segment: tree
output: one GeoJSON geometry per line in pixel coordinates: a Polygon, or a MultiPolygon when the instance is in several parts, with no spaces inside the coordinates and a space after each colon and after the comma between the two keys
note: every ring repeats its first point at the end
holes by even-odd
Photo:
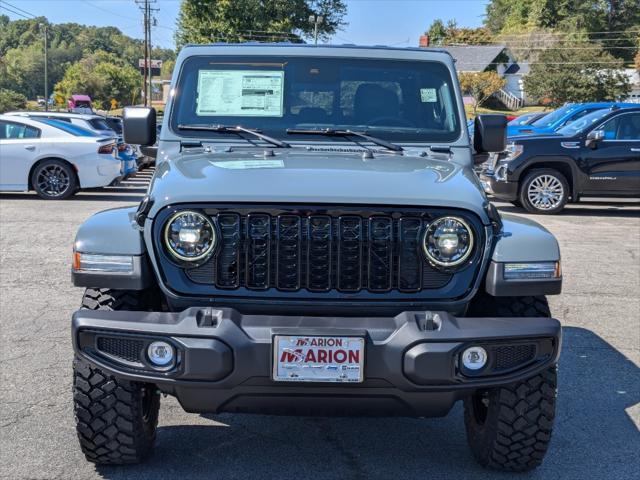
{"type": "Polygon", "coordinates": [[[495,93],[505,86],[506,81],[493,71],[488,71],[479,73],[471,72],[463,72],[459,74],[460,83],[463,94],[471,96],[474,99],[473,112],[475,116],[477,112],[477,108],[495,93]]]}
{"type": "Polygon", "coordinates": [[[300,36],[309,38],[313,35],[314,25],[309,22],[309,16],[315,14],[323,15],[324,21],[318,27],[320,38],[325,39],[344,25],[343,18],[346,12],[345,0],[212,0],[205,2],[198,0],[184,0],[181,6],[175,38],[178,48],[188,43],[234,42],[257,41],[287,41],[300,42],[300,36]]]}
{"type": "Polygon", "coordinates": [[[0,113],[2,113],[13,110],[20,110],[26,108],[27,102],[27,98],[23,95],[17,92],[11,90],[5,89],[0,89],[0,113]]]}
{"type": "Polygon", "coordinates": [[[55,87],[55,93],[66,98],[73,94],[81,93],[89,95],[94,101],[98,107],[109,105],[110,99],[115,99],[119,104],[130,105],[136,102],[142,81],[139,71],[113,54],[102,51],[98,51],[86,57],[67,68],[63,78],[55,87]]]}
{"type": "Polygon", "coordinates": [[[637,55],[636,53],[635,62],[635,67],[640,73],[640,51],[637,55]]]}
{"type": "Polygon", "coordinates": [[[483,27],[479,28],[470,28],[458,27],[456,22],[453,20],[448,21],[446,27],[441,19],[435,19],[425,33],[429,36],[430,42],[435,45],[467,44],[465,45],[484,44],[489,43],[493,41],[493,37],[491,33],[488,29],[483,27]]]}
{"type": "Polygon", "coordinates": [[[600,44],[583,42],[578,49],[569,50],[560,46],[551,48],[543,52],[531,67],[531,72],[524,78],[524,88],[528,95],[552,106],[557,107],[568,102],[614,101],[626,96],[630,90],[629,79],[623,72],[624,62],[605,52],[600,44]]]}

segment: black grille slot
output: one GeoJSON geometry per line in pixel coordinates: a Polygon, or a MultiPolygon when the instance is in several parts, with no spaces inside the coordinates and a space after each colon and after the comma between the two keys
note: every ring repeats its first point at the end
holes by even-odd
{"type": "Polygon", "coordinates": [[[126,338],[104,337],[99,337],[97,340],[97,350],[103,353],[131,362],[140,362],[141,351],[143,348],[143,342],[140,340],[126,338]]]}
{"type": "Polygon", "coordinates": [[[534,359],[536,349],[535,344],[522,344],[520,345],[509,345],[497,346],[493,348],[494,364],[494,370],[498,371],[503,370],[507,370],[522,366],[534,359]]]}
{"type": "Polygon", "coordinates": [[[339,292],[352,293],[363,292],[380,293],[394,291],[408,293],[445,287],[454,274],[442,272],[431,267],[424,259],[421,248],[422,235],[429,217],[409,216],[384,212],[362,212],[345,214],[334,212],[306,210],[265,210],[271,213],[254,212],[247,209],[236,212],[222,211],[209,211],[217,225],[219,240],[216,253],[203,265],[185,270],[187,277],[195,283],[213,285],[221,289],[237,289],[242,287],[255,290],[277,289],[281,291],[339,292]]]}
{"type": "Polygon", "coordinates": [[[241,222],[239,214],[220,214],[218,217],[218,225],[221,238],[221,246],[217,258],[217,273],[216,277],[211,277],[212,282],[215,278],[216,285],[221,288],[237,288],[240,284],[240,274],[239,270],[240,264],[240,258],[241,222]]]}
{"type": "Polygon", "coordinates": [[[327,291],[331,288],[332,268],[332,222],[330,217],[326,216],[311,216],[308,220],[307,277],[307,289],[314,291],[327,291]]]}
{"type": "Polygon", "coordinates": [[[246,286],[250,288],[261,289],[267,289],[269,286],[270,275],[271,225],[271,219],[269,215],[261,214],[250,214],[247,218],[247,232],[246,239],[247,243],[246,260],[246,286]]]}
{"type": "Polygon", "coordinates": [[[354,216],[347,216],[338,219],[338,274],[338,289],[346,292],[361,290],[362,270],[362,219],[354,216]]]}
{"type": "Polygon", "coordinates": [[[284,290],[298,290],[300,286],[302,229],[301,224],[301,218],[293,215],[282,215],[277,218],[277,288],[284,290]]]}

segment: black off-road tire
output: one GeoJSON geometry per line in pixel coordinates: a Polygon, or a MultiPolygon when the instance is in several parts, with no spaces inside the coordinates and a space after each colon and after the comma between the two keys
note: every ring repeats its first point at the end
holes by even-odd
{"type": "Polygon", "coordinates": [[[543,168],[530,171],[522,181],[518,199],[521,204],[528,212],[536,214],[544,214],[549,215],[556,214],[563,210],[569,199],[570,195],[570,190],[568,182],[565,176],[560,172],[554,169],[548,168],[543,168]],[[544,208],[541,206],[536,206],[529,197],[528,193],[532,183],[543,179],[547,179],[554,185],[559,186],[558,192],[562,191],[561,198],[555,206],[548,208],[544,208]]]}
{"type": "MultiPolygon", "coordinates": [[[[145,459],[152,451],[155,441],[160,402],[160,396],[155,385],[128,381],[113,376],[79,358],[75,358],[73,364],[73,394],[76,428],[81,448],[87,460],[97,464],[124,464],[137,463],[145,459]]],[[[148,310],[148,293],[142,292],[101,289],[86,289],[81,308],[96,310],[148,310]]]]}
{"type": "MultiPolygon", "coordinates": [[[[499,387],[478,391],[464,400],[464,417],[468,442],[475,458],[484,467],[506,471],[521,472],[532,470],[541,464],[550,442],[555,414],[557,387],[557,369],[554,365],[540,373],[522,381],[499,387]]],[[[495,297],[485,294],[475,299],[468,312],[469,316],[527,317],[550,317],[550,311],[546,297],[495,297]]]]}

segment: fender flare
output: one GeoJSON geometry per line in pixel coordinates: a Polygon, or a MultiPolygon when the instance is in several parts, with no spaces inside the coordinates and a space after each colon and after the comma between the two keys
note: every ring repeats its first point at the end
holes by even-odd
{"type": "Polygon", "coordinates": [[[581,190],[580,185],[582,181],[581,176],[581,172],[573,158],[566,156],[552,155],[554,156],[536,156],[517,166],[516,169],[509,173],[510,180],[521,182],[524,172],[534,168],[538,165],[552,163],[559,163],[567,166],[571,172],[571,179],[567,179],[571,185],[572,196],[575,198],[579,196],[581,190]]]}
{"type": "Polygon", "coordinates": [[[74,252],[98,255],[115,255],[132,257],[133,268],[131,272],[125,273],[120,273],[85,271],[77,271],[72,268],[72,279],[75,286],[97,288],[105,288],[127,290],[141,290],[147,288],[153,284],[154,278],[148,259],[147,252],[142,233],[135,222],[135,214],[138,207],[120,207],[99,212],[87,219],[79,228],[74,243],[74,252]]]}

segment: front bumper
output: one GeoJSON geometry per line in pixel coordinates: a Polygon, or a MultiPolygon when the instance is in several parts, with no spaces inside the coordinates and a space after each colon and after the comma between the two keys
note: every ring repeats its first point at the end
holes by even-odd
{"type": "Polygon", "coordinates": [[[193,412],[244,412],[336,415],[355,414],[422,416],[444,416],[456,401],[474,390],[512,382],[531,376],[556,362],[560,352],[561,329],[558,321],[550,318],[458,318],[444,312],[432,312],[433,321],[428,321],[425,312],[404,312],[394,317],[312,317],[244,315],[232,309],[193,307],[179,313],[80,310],[74,314],[72,324],[73,343],[76,354],[113,375],[135,381],[154,383],[162,391],[176,396],[185,410],[193,412]],[[362,336],[365,340],[364,382],[356,384],[308,384],[275,382],[271,379],[273,335],[362,336]],[[178,352],[175,364],[166,371],[155,370],[146,358],[146,346],[155,339],[171,342],[178,352]],[[479,373],[465,372],[459,360],[461,352],[470,345],[481,345],[490,353],[487,367],[479,373]],[[525,345],[530,357],[521,355],[525,345]],[[106,353],[103,346],[108,343],[110,350],[106,353]]]}
{"type": "Polygon", "coordinates": [[[505,180],[498,180],[493,174],[487,173],[480,174],[480,181],[486,192],[502,200],[511,201],[517,200],[518,196],[518,182],[514,182],[505,180]]]}

